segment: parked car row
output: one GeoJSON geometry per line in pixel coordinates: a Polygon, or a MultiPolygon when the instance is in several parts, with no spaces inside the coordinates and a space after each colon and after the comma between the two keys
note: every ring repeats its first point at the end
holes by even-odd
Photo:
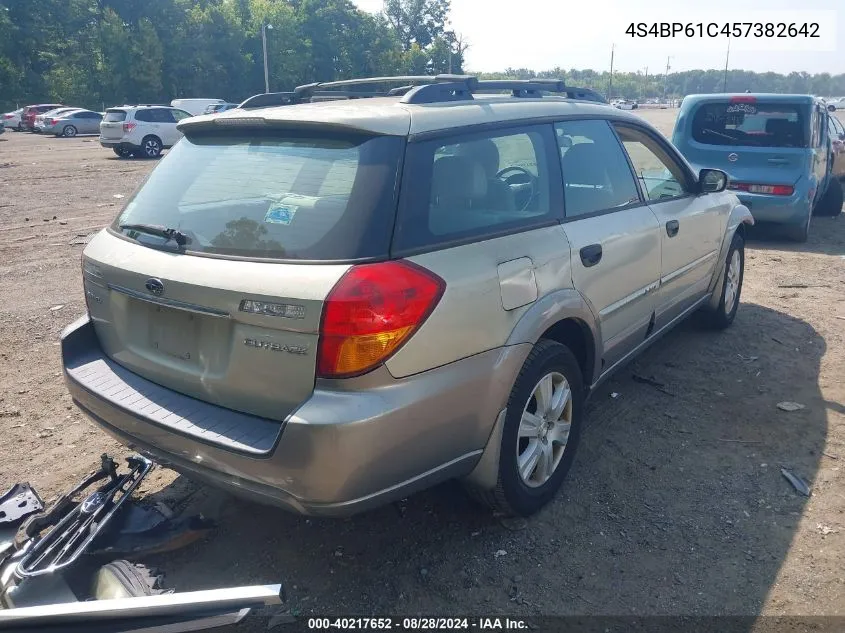
{"type": "Polygon", "coordinates": [[[96,134],[99,130],[99,123],[102,119],[103,114],[82,108],[65,106],[58,104],[36,104],[3,114],[3,126],[13,129],[43,134],[52,134],[56,136],[74,137],[80,134],[96,134]]]}

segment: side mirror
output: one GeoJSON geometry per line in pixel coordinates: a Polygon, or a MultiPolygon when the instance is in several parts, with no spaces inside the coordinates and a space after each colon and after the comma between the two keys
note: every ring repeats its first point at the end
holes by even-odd
{"type": "Polygon", "coordinates": [[[723,171],[715,169],[702,169],[699,174],[700,193],[714,193],[723,191],[727,188],[728,182],[728,175],[723,171]]]}

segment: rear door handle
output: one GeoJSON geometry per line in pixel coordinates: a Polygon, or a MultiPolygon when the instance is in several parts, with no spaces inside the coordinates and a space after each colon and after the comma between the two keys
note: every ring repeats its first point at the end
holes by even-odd
{"type": "Polygon", "coordinates": [[[677,235],[679,231],[679,222],[676,220],[671,220],[666,223],[666,232],[669,237],[673,237],[677,235]]]}
{"type": "Polygon", "coordinates": [[[777,164],[779,165],[788,164],[788,160],[784,158],[770,158],[766,161],[771,164],[777,164]]]}
{"type": "Polygon", "coordinates": [[[591,244],[580,249],[580,257],[584,267],[591,267],[599,263],[602,257],[602,248],[601,244],[591,244]]]}

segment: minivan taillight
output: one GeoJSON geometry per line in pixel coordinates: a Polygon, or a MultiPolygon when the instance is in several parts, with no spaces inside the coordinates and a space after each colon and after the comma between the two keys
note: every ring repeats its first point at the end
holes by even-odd
{"type": "Polygon", "coordinates": [[[317,375],[324,378],[338,378],[356,376],[367,372],[381,364],[401,347],[432,313],[447,286],[442,279],[430,271],[406,261],[393,261],[381,263],[357,265],[350,268],[332,289],[325,301],[322,314],[317,359],[317,375]]]}
{"type": "Polygon", "coordinates": [[[790,185],[770,185],[736,182],[732,182],[729,186],[730,190],[742,191],[751,193],[788,196],[792,195],[794,191],[794,187],[790,185]]]}
{"type": "Polygon", "coordinates": [[[125,122],[127,123],[123,123],[122,128],[125,133],[129,133],[130,132],[136,127],[136,123],[132,122],[125,122]]]}

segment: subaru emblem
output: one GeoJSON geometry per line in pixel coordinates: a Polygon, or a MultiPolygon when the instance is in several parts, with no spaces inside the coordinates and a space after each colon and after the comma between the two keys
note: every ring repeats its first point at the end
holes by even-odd
{"type": "Polygon", "coordinates": [[[730,153],[727,157],[730,162],[735,162],[737,161],[739,157],[738,154],[734,153],[730,153]]]}
{"type": "Polygon", "coordinates": [[[161,280],[155,278],[151,278],[146,281],[145,286],[147,290],[151,293],[156,296],[161,296],[164,292],[164,286],[161,280]]]}
{"type": "Polygon", "coordinates": [[[91,514],[101,507],[105,504],[106,496],[104,493],[97,491],[88,496],[81,504],[81,513],[86,514],[91,514]]]}

